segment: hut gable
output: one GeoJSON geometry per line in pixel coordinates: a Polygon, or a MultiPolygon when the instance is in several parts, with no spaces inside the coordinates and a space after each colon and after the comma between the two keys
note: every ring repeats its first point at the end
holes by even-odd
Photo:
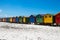
{"type": "Polygon", "coordinates": [[[32,17],[34,17],[34,15],[29,16],[32,17]]]}
{"type": "Polygon", "coordinates": [[[45,13],[44,18],[52,18],[54,16],[50,14],[46,14],[45,13]]]}
{"type": "Polygon", "coordinates": [[[54,16],[60,16],[60,13],[59,13],[54,16]]]}
{"type": "Polygon", "coordinates": [[[39,14],[38,14],[37,16],[43,16],[39,14]]]}
{"type": "Polygon", "coordinates": [[[49,17],[49,15],[52,16],[51,14],[45,14],[44,16],[48,15],[49,17]]]}
{"type": "Polygon", "coordinates": [[[43,16],[39,14],[35,17],[38,18],[43,18],[43,16]]]}

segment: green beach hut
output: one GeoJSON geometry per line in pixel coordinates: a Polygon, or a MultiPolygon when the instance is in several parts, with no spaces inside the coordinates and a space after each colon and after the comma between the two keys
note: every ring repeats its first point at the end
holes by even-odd
{"type": "Polygon", "coordinates": [[[36,24],[42,24],[43,22],[43,16],[39,14],[36,16],[36,24]]]}

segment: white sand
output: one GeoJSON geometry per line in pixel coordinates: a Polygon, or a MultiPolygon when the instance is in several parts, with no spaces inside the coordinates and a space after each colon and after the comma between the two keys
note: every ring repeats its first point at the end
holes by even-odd
{"type": "Polygon", "coordinates": [[[46,26],[36,25],[32,25],[28,24],[30,25],[24,24],[17,24],[11,23],[13,24],[9,23],[0,22],[0,39],[11,40],[60,40],[60,27],[54,27],[46,26]]]}

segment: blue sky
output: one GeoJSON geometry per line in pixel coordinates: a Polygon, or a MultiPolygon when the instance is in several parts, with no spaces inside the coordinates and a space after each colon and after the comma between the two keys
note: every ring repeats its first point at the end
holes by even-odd
{"type": "Polygon", "coordinates": [[[60,12],[60,0],[0,0],[0,15],[1,17],[10,16],[28,16],[32,14],[35,15],[40,14],[44,14],[48,13],[53,14],[58,14],[56,13],[60,12]]]}

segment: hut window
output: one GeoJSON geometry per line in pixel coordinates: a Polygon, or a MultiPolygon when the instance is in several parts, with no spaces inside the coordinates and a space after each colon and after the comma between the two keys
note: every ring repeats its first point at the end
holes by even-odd
{"type": "Polygon", "coordinates": [[[44,17],[47,18],[47,16],[44,17]]]}
{"type": "Polygon", "coordinates": [[[52,17],[50,16],[49,16],[50,18],[52,17]]]}

